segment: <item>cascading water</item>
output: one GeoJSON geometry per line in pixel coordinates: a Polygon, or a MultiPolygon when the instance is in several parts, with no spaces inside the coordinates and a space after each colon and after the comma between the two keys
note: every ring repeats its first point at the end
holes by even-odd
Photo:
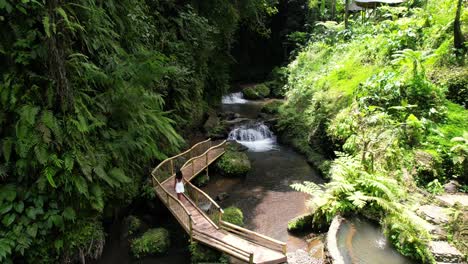
{"type": "Polygon", "coordinates": [[[243,145],[247,147],[250,151],[255,152],[262,152],[272,150],[276,148],[276,138],[274,134],[270,130],[267,126],[262,123],[255,123],[253,124],[242,125],[234,129],[230,132],[228,136],[228,140],[234,140],[243,145]]]}
{"type": "Polygon", "coordinates": [[[222,103],[225,104],[243,104],[247,102],[247,100],[243,98],[243,96],[242,92],[236,92],[238,93],[233,93],[226,95],[225,94],[222,98],[222,103]]]}

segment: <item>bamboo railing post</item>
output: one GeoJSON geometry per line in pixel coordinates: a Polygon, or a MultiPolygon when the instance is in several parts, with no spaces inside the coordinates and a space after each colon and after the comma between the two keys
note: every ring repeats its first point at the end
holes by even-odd
{"type": "Polygon", "coordinates": [[[249,263],[252,264],[253,264],[253,253],[251,252],[249,256],[249,263]]]}
{"type": "Polygon", "coordinates": [[[166,191],[166,195],[167,205],[170,206],[169,201],[169,195],[166,191]]]}
{"type": "Polygon", "coordinates": [[[171,172],[171,176],[174,175],[174,168],[173,159],[170,160],[171,172]]]}
{"type": "Polygon", "coordinates": [[[194,176],[195,173],[194,169],[195,171],[193,159],[191,162],[192,169],[192,173],[190,178],[194,176]]]}
{"type": "Polygon", "coordinates": [[[192,218],[189,214],[189,229],[190,241],[192,244],[193,240],[193,229],[192,222],[192,218]]]}
{"type": "Polygon", "coordinates": [[[286,256],[287,252],[287,244],[284,244],[282,248],[283,254],[285,254],[286,256]]]}

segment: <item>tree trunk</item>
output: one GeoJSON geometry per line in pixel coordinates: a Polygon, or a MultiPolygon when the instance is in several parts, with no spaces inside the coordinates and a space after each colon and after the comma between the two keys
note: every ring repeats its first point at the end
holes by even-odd
{"type": "Polygon", "coordinates": [[[463,54],[466,52],[466,48],[464,43],[464,39],[463,35],[461,31],[461,24],[460,20],[462,4],[462,0],[458,0],[456,15],[454,22],[454,47],[459,50],[461,50],[463,54]]]}
{"type": "Polygon", "coordinates": [[[346,0],[345,3],[345,27],[347,30],[349,25],[348,24],[349,8],[349,0],[346,0]]]}
{"type": "Polygon", "coordinates": [[[331,20],[335,20],[336,6],[336,0],[331,0],[331,20]]]}

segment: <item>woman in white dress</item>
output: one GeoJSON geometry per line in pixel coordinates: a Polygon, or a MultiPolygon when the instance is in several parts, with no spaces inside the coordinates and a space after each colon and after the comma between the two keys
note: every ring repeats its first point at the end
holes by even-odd
{"type": "Polygon", "coordinates": [[[184,192],[183,174],[182,173],[179,169],[176,174],[174,185],[175,190],[177,195],[177,198],[180,200],[182,200],[182,195],[184,192]]]}

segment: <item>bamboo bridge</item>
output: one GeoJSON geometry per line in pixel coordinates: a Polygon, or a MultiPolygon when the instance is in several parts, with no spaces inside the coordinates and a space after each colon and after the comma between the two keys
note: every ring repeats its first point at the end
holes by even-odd
{"type": "Polygon", "coordinates": [[[162,201],[189,235],[191,240],[202,243],[243,261],[250,263],[283,263],[287,261],[286,254],[286,244],[282,242],[222,220],[223,210],[213,199],[190,182],[196,176],[203,171],[208,172],[208,166],[225,153],[226,141],[216,143],[209,139],[198,143],[188,150],[175,156],[169,158],[160,163],[152,172],[152,179],[154,190],[162,201]],[[183,173],[185,185],[185,193],[181,201],[177,199],[174,187],[174,175],[179,168],[183,173]]]}

